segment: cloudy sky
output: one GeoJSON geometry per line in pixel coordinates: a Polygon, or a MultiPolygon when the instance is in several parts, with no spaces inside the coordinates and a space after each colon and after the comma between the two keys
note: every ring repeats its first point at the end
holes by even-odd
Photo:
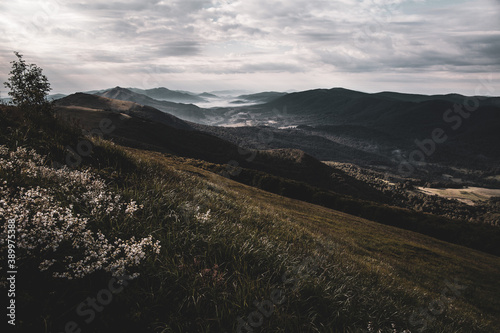
{"type": "MultiPolygon", "coordinates": [[[[199,92],[226,89],[245,89],[253,91],[275,90],[284,91],[339,87],[371,92],[387,90],[430,94],[456,92],[472,96],[481,85],[481,94],[500,95],[500,0],[441,0],[435,1],[413,0],[181,0],[8,0],[0,2],[0,82],[5,82],[15,50],[22,53],[27,61],[39,65],[52,83],[53,92],[67,93],[118,86],[148,88],[160,86],[199,92]]],[[[7,97],[2,84],[0,97],[7,97]]]]}

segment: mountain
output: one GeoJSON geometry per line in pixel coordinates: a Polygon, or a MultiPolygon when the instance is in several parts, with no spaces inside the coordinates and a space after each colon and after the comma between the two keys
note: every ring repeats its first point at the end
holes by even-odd
{"type": "Polygon", "coordinates": [[[458,94],[434,95],[410,94],[404,93],[390,92],[382,92],[373,94],[374,96],[386,98],[396,100],[411,102],[422,102],[432,100],[443,100],[452,102],[457,103],[462,103],[465,97],[465,96],[458,94]]]}
{"type": "MultiPolygon", "coordinates": [[[[395,138],[378,131],[369,131],[365,128],[354,126],[338,126],[333,129],[326,127],[309,128],[304,126],[297,128],[277,128],[269,126],[260,126],[257,122],[254,126],[232,127],[221,127],[192,124],[194,128],[214,135],[236,144],[253,149],[278,149],[285,148],[301,150],[322,161],[333,161],[362,164],[391,165],[391,151],[400,147],[395,138]],[[371,144],[376,138],[381,144],[377,145],[371,144]]],[[[252,117],[244,118],[240,115],[238,119],[242,121],[253,121],[252,117]]]]}
{"type": "Polygon", "coordinates": [[[100,96],[126,101],[131,101],[139,104],[146,105],[171,114],[184,120],[202,123],[206,120],[206,112],[192,104],[173,103],[173,102],[157,100],[147,96],[125,88],[116,87],[96,94],[100,96]]]}
{"type": "MultiPolygon", "coordinates": [[[[286,114],[279,115],[286,121],[310,126],[347,124],[364,126],[399,134],[403,136],[409,132],[416,135],[428,134],[427,131],[438,125],[449,127],[452,122],[443,120],[445,112],[449,109],[454,110],[454,106],[459,101],[462,106],[467,97],[456,94],[428,96],[418,95],[407,95],[395,93],[388,93],[370,94],[338,88],[328,89],[320,89],[288,94],[262,106],[248,107],[249,112],[267,111],[268,115],[273,108],[280,110],[286,106],[286,114]],[[411,96],[405,99],[400,96],[411,96]]],[[[498,109],[494,108],[498,98],[478,97],[468,97],[469,101],[474,98],[478,101],[478,106],[474,113],[475,121],[486,123],[498,121],[498,109]]],[[[470,124],[467,122],[463,122],[464,128],[470,124]]]]}
{"type": "MultiPolygon", "coordinates": [[[[147,113],[165,115],[161,111],[148,107],[141,112],[123,112],[139,106],[130,107],[130,102],[108,100],[103,104],[102,97],[81,94],[73,96],[64,110],[57,110],[63,119],[68,117],[88,129],[99,127],[97,119],[108,118],[114,122],[116,127],[111,136],[117,142],[127,146],[167,153],[189,158],[201,159],[212,164],[206,166],[209,170],[231,175],[234,180],[279,194],[332,208],[379,221],[385,216],[384,221],[399,221],[393,217],[401,215],[397,209],[414,209],[416,194],[422,202],[429,199],[417,193],[407,195],[405,188],[396,195],[390,194],[396,189],[384,187],[383,174],[368,177],[350,173],[347,169],[340,170],[335,164],[327,165],[309,154],[295,147],[299,146],[317,153],[335,154],[337,159],[349,160],[358,159],[370,165],[376,164],[390,166],[391,160],[384,161],[380,152],[368,152],[359,147],[329,141],[304,129],[297,133],[296,129],[278,130],[271,132],[269,128],[258,127],[238,128],[217,128],[191,123],[187,124],[178,119],[184,126],[171,126],[171,120],[160,122],[147,113]],[[225,140],[212,134],[206,128],[227,133],[237,130],[247,130],[247,137],[260,138],[271,135],[272,139],[267,145],[259,146],[260,150],[250,149],[245,141],[225,140]],[[392,205],[392,207],[374,208],[373,203],[392,205]],[[85,98],[85,103],[79,103],[77,97],[85,98]],[[91,104],[88,100],[88,96],[94,97],[91,104]],[[282,145],[291,145],[283,150],[282,145]]],[[[493,215],[498,210],[493,207],[478,206],[477,214],[468,209],[444,202],[439,202],[442,213],[440,218],[451,218],[461,221],[464,217],[468,219],[474,214],[475,219],[480,219],[484,215],[479,212],[488,209],[493,215]]],[[[419,224],[404,224],[404,222],[392,222],[414,230],[419,224]]],[[[407,213],[418,215],[417,220],[424,221],[428,218],[418,213],[407,213]]],[[[438,206],[426,204],[426,209],[434,211],[438,206]]],[[[425,226],[428,233],[435,234],[431,226],[425,226]]],[[[345,127],[345,133],[353,132],[357,129],[345,127]]],[[[495,221],[495,217],[487,215],[488,221],[495,221]]],[[[405,182],[396,176],[397,182],[405,182]]],[[[242,132],[232,132],[238,135],[242,132]]]]}
{"type": "Polygon", "coordinates": [[[238,96],[237,99],[249,102],[261,103],[265,103],[270,102],[274,100],[287,94],[288,93],[278,92],[261,92],[261,93],[242,95],[238,96]]]}
{"type": "MultiPolygon", "coordinates": [[[[273,148],[294,148],[301,149],[322,160],[338,160],[337,150],[324,150],[325,145],[337,144],[346,145],[356,150],[378,155],[380,160],[390,160],[394,151],[401,151],[406,158],[418,147],[415,140],[430,140],[435,129],[442,130],[446,140],[436,145],[436,153],[424,157],[429,161],[437,161],[451,164],[476,163],[481,155],[490,167],[500,162],[500,132],[495,129],[500,127],[500,99],[496,97],[466,97],[456,94],[427,96],[395,93],[388,92],[371,94],[339,88],[319,89],[287,94],[265,104],[219,109],[226,120],[226,125],[250,124],[254,126],[268,126],[275,135],[283,137],[281,141],[274,140],[270,143],[273,148]],[[474,111],[468,112],[463,104],[465,100],[473,103],[478,102],[474,111]],[[325,144],[317,145],[322,140],[325,144]],[[461,110],[455,111],[456,106],[461,110]]],[[[256,141],[246,134],[250,130],[238,128],[233,130],[214,130],[222,137],[251,142],[256,141]]],[[[372,157],[369,156],[365,163],[371,163],[372,157]]]]}
{"type": "Polygon", "coordinates": [[[218,96],[217,95],[206,92],[202,93],[197,96],[203,97],[210,98],[218,98],[218,96]]]}
{"type": "Polygon", "coordinates": [[[60,94],[52,94],[47,97],[48,99],[48,100],[52,101],[63,98],[64,97],[68,95],[62,94],[58,93],[60,94]]]}
{"type": "Polygon", "coordinates": [[[198,95],[186,92],[175,91],[162,87],[157,88],[149,89],[128,88],[130,90],[137,93],[142,94],[154,99],[179,103],[192,103],[203,102],[207,101],[198,95]]]}

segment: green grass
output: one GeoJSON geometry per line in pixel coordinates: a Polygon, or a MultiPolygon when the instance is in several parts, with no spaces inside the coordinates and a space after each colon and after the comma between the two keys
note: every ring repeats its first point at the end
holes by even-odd
{"type": "MultiPolygon", "coordinates": [[[[107,181],[113,191],[144,205],[136,217],[119,224],[107,225],[104,219],[87,214],[107,235],[152,235],[162,243],[162,250],[159,256],[147,260],[140,268],[141,275],[113,297],[113,301],[88,325],[76,313],[77,306],[88,297],[94,297],[109,283],[109,274],[97,273],[79,280],[54,279],[28,261],[24,262],[19,275],[17,299],[20,331],[63,332],[65,323],[73,319],[85,332],[236,332],[239,316],[246,318],[255,308],[252,302],[268,300],[278,287],[286,298],[254,332],[368,332],[368,322],[387,331],[394,323],[400,333],[405,328],[417,333],[424,320],[428,320],[427,332],[494,332],[500,329],[496,317],[500,311],[500,261],[497,257],[412,232],[381,224],[312,204],[283,197],[235,182],[192,165],[192,160],[113,145],[106,141],[94,140],[93,154],[83,160],[81,167],[89,167],[107,181]],[[436,305],[450,281],[466,286],[458,295],[448,292],[442,312],[429,308],[429,303],[436,305]],[[295,287],[282,281],[285,272],[296,279],[295,287]],[[201,217],[210,209],[208,219],[201,217]]],[[[29,146],[59,161],[64,157],[63,146],[80,140],[71,128],[55,126],[42,134],[35,130],[29,135],[12,134],[16,126],[34,128],[34,124],[23,124],[3,114],[0,144],[6,143],[12,148],[21,145],[29,146]]],[[[57,188],[58,184],[46,183],[40,186],[57,188]]],[[[18,184],[28,184],[29,179],[18,179],[18,184]]]]}

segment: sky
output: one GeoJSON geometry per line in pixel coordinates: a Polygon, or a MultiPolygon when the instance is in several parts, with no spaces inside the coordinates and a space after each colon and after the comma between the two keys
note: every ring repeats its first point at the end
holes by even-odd
{"type": "MultiPolygon", "coordinates": [[[[198,92],[233,89],[253,91],[298,91],[311,89],[340,87],[367,92],[392,91],[429,94],[457,92],[466,95],[500,95],[500,0],[442,0],[434,1],[412,0],[178,0],[1,0],[0,5],[0,82],[6,82],[15,51],[21,52],[28,63],[34,63],[41,67],[51,83],[54,93],[68,93],[119,86],[145,89],[162,86],[172,89],[198,92]]],[[[0,88],[0,97],[8,97],[3,84],[0,88]]]]}

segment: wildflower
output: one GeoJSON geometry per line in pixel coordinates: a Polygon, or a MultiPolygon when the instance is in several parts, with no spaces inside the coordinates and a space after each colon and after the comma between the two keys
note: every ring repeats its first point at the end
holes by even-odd
{"type": "Polygon", "coordinates": [[[131,201],[127,206],[125,210],[125,214],[132,216],[135,211],[139,210],[139,207],[137,206],[135,201],[131,201]]]}
{"type": "MultiPolygon", "coordinates": [[[[0,187],[0,213],[6,220],[15,219],[17,228],[16,235],[20,261],[23,257],[40,258],[38,266],[41,271],[52,271],[53,277],[72,279],[80,278],[99,270],[111,271],[114,276],[128,274],[130,269],[139,265],[149,254],[158,254],[161,247],[159,241],[154,241],[151,235],[137,240],[133,236],[130,240],[112,239],[99,231],[90,230],[89,225],[96,216],[115,214],[110,217],[115,220],[122,213],[131,215],[142,206],[133,201],[127,204],[122,201],[120,196],[108,190],[105,182],[89,170],[80,171],[63,168],[56,170],[45,165],[45,158],[33,151],[21,147],[10,153],[5,146],[0,145],[0,170],[14,178],[22,175],[29,178],[44,179],[46,184],[51,182],[56,185],[50,188],[37,187],[19,188],[12,192],[5,180],[0,187]],[[65,197],[87,208],[91,213],[88,218],[75,213],[73,204],[66,205],[55,198],[65,197]],[[78,256],[64,256],[59,249],[62,243],[69,244],[78,256]]],[[[5,251],[5,240],[8,231],[7,224],[3,225],[0,250],[5,251]]],[[[132,278],[137,277],[139,273],[131,273],[132,278]]]]}
{"type": "Polygon", "coordinates": [[[205,223],[209,221],[210,219],[211,210],[210,209],[205,213],[197,213],[195,216],[199,223],[205,223]]]}

